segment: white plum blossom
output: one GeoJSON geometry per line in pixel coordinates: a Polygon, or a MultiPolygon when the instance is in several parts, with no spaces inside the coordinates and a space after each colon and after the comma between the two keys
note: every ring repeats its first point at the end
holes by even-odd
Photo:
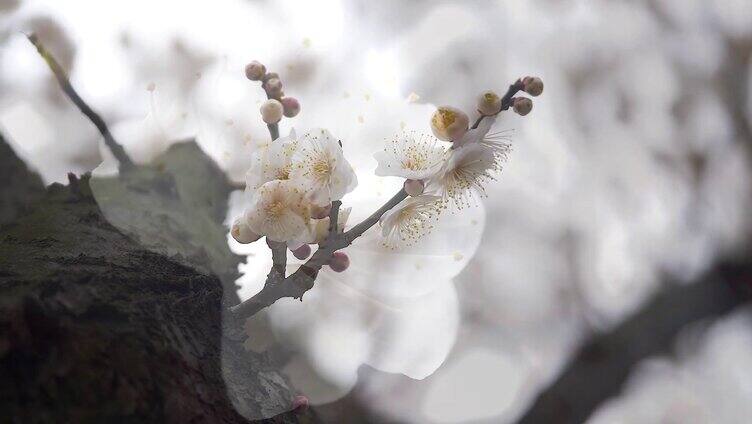
{"type": "Polygon", "coordinates": [[[394,208],[383,215],[380,220],[384,246],[391,248],[397,248],[414,244],[417,240],[428,233],[434,228],[434,224],[442,208],[442,197],[430,195],[420,196],[407,198],[394,208]]]}
{"type": "Polygon", "coordinates": [[[375,172],[379,176],[395,176],[413,180],[422,180],[434,175],[441,167],[445,158],[446,149],[437,138],[427,134],[406,131],[399,134],[387,143],[383,150],[375,153],[374,157],[379,162],[375,172]]]}
{"type": "Polygon", "coordinates": [[[298,143],[294,129],[286,137],[282,137],[267,145],[255,151],[253,155],[250,167],[246,174],[246,188],[252,193],[264,184],[270,181],[277,180],[287,180],[290,178],[291,166],[291,159],[298,143]]]}
{"type": "Polygon", "coordinates": [[[306,191],[308,199],[315,205],[323,206],[335,200],[339,200],[346,194],[353,190],[357,184],[357,177],[352,167],[344,157],[341,144],[327,129],[315,129],[305,134],[299,142],[297,149],[292,158],[292,168],[290,177],[299,182],[306,191]]]}
{"type": "Polygon", "coordinates": [[[506,160],[507,156],[511,149],[510,136],[508,135],[511,130],[504,130],[491,133],[489,131],[495,122],[496,118],[492,116],[488,116],[483,118],[476,128],[468,130],[461,138],[453,143],[453,148],[460,148],[475,143],[480,144],[490,149],[496,154],[498,159],[502,160],[506,160]]]}
{"type": "Polygon", "coordinates": [[[233,223],[231,230],[231,235],[238,243],[245,244],[251,243],[256,241],[261,237],[252,231],[248,225],[247,220],[243,217],[238,217],[233,223]]]}
{"type": "Polygon", "coordinates": [[[299,239],[304,236],[308,230],[308,206],[305,201],[302,190],[295,184],[289,181],[276,180],[265,183],[255,192],[251,206],[247,211],[245,215],[248,225],[254,233],[267,236],[271,240],[283,242],[299,239]]]}
{"type": "Polygon", "coordinates": [[[451,149],[447,160],[438,175],[429,181],[426,192],[440,196],[445,203],[452,202],[460,209],[475,203],[476,196],[485,197],[485,184],[495,180],[495,174],[501,170],[501,161],[493,150],[481,144],[475,143],[466,145],[458,149],[451,149]]]}

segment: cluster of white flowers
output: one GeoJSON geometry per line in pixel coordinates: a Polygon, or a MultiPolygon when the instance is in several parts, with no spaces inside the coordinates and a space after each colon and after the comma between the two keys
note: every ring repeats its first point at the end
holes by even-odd
{"type": "MultiPolygon", "coordinates": [[[[254,153],[250,168],[246,175],[246,190],[251,197],[251,205],[242,217],[237,219],[233,228],[233,235],[240,243],[250,243],[264,236],[274,241],[287,243],[293,251],[305,244],[321,242],[328,228],[328,212],[332,201],[341,200],[343,196],[353,190],[357,184],[357,178],[353,169],[344,157],[340,141],[325,129],[315,129],[298,138],[294,130],[289,135],[262,147],[254,153]],[[238,237],[244,230],[249,237],[238,237]]],[[[349,209],[341,209],[339,224],[343,226],[349,213],[349,209]]]]}
{"type": "MultiPolygon", "coordinates": [[[[510,108],[523,117],[531,111],[532,100],[522,97],[511,97],[517,92],[524,91],[533,96],[541,95],[543,82],[537,77],[527,77],[517,81],[503,98],[490,90],[479,95],[477,109],[480,115],[471,128],[469,118],[462,110],[447,106],[439,107],[431,117],[430,124],[433,135],[410,131],[403,131],[387,142],[383,149],[375,154],[377,162],[376,175],[406,178],[398,204],[379,216],[384,245],[393,249],[411,245],[434,228],[434,221],[449,207],[461,209],[475,203],[478,197],[485,196],[485,184],[495,179],[510,150],[509,138],[503,132],[489,133],[497,114],[510,108]]],[[[325,129],[314,129],[299,138],[293,129],[288,135],[259,148],[255,153],[246,176],[246,189],[252,198],[250,207],[233,225],[232,236],[242,244],[253,242],[264,236],[270,241],[286,243],[298,258],[305,259],[311,252],[309,244],[322,243],[329,232],[329,217],[333,201],[338,201],[357,186],[357,176],[343,154],[342,142],[325,129]]],[[[268,73],[262,64],[253,61],[245,70],[249,80],[261,81],[269,99],[280,104],[275,113],[268,104],[261,108],[262,119],[267,123],[274,139],[278,130],[277,124],[283,113],[281,83],[278,74],[268,73]]],[[[350,211],[345,208],[340,211],[338,231],[344,227],[350,211]]],[[[332,255],[333,261],[328,264],[335,270],[343,267],[332,265],[337,259],[332,255]]],[[[347,263],[347,256],[339,252],[342,264],[347,263]]],[[[295,114],[299,109],[299,103],[295,99],[295,114]]]]}
{"type": "MultiPolygon", "coordinates": [[[[376,174],[380,176],[393,176],[406,178],[404,189],[411,197],[383,215],[380,221],[385,246],[395,248],[411,244],[434,228],[432,222],[451,204],[459,209],[475,204],[477,197],[485,196],[485,184],[493,180],[507,158],[511,147],[508,136],[503,132],[490,133],[498,113],[511,107],[517,113],[524,116],[532,109],[532,100],[523,97],[509,98],[506,102],[493,91],[486,91],[479,96],[477,108],[481,115],[471,129],[468,116],[460,110],[449,106],[439,107],[431,118],[431,128],[434,135],[412,132],[404,132],[387,142],[383,150],[374,154],[378,164],[376,174]],[[442,145],[442,141],[451,142],[451,146],[442,145]]],[[[543,88],[543,82],[537,77],[527,77],[516,82],[517,90],[523,90],[534,96],[541,95],[543,88]]]]}

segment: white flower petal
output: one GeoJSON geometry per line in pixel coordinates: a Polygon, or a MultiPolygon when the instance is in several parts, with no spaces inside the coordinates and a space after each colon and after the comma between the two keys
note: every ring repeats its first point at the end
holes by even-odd
{"type": "Polygon", "coordinates": [[[395,176],[418,180],[427,178],[439,171],[445,158],[446,149],[440,141],[431,135],[411,131],[400,133],[392,139],[387,141],[383,150],[373,154],[378,163],[375,175],[384,176],[395,176]]]}
{"type": "Polygon", "coordinates": [[[339,200],[346,194],[354,189],[357,184],[357,177],[352,167],[345,158],[339,140],[335,139],[326,129],[316,129],[307,133],[301,138],[297,151],[293,154],[291,178],[299,182],[309,194],[309,198],[315,205],[325,205],[334,200],[339,200]]]}

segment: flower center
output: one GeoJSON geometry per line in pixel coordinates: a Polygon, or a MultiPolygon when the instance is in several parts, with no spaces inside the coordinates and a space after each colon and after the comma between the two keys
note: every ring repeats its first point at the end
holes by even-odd
{"type": "Polygon", "coordinates": [[[291,169],[292,165],[288,165],[284,167],[279,169],[276,176],[278,180],[289,180],[290,176],[291,169]]]}
{"type": "Polygon", "coordinates": [[[323,160],[319,160],[313,165],[312,169],[315,174],[320,177],[326,176],[330,174],[331,170],[331,168],[328,162],[328,161],[323,160]]]}
{"type": "Polygon", "coordinates": [[[423,158],[417,157],[410,157],[405,160],[403,164],[404,168],[415,171],[424,169],[424,162],[423,158]]]}
{"type": "Polygon", "coordinates": [[[283,214],[285,210],[285,206],[283,202],[278,201],[271,204],[266,207],[266,211],[269,216],[273,218],[278,218],[283,214]]]}
{"type": "Polygon", "coordinates": [[[434,115],[434,125],[439,128],[446,128],[452,125],[455,121],[457,117],[455,112],[448,109],[444,109],[440,108],[437,114],[434,115]]]}

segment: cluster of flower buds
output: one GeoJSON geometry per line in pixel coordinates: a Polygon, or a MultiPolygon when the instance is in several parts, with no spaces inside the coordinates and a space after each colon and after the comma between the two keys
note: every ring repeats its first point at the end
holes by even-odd
{"type": "MultiPolygon", "coordinates": [[[[438,108],[431,119],[431,129],[437,138],[444,141],[460,141],[470,128],[470,123],[468,115],[456,108],[449,106],[443,106],[438,108]]],[[[533,104],[532,100],[526,97],[512,97],[505,99],[499,96],[496,92],[489,90],[480,94],[477,101],[477,111],[483,116],[494,116],[511,107],[515,113],[525,117],[532,109],[533,104]]],[[[513,87],[518,91],[523,91],[534,97],[543,93],[543,83],[540,78],[528,76],[519,80],[513,87]]]]}
{"type": "Polygon", "coordinates": [[[263,103],[260,109],[263,121],[268,124],[275,124],[279,122],[283,116],[291,118],[297,115],[300,111],[300,104],[298,100],[292,97],[285,97],[281,80],[278,74],[274,72],[267,72],[265,66],[261,63],[257,61],[253,61],[246,66],[245,73],[247,78],[252,81],[262,81],[262,87],[265,91],[268,99],[263,103]]]}

